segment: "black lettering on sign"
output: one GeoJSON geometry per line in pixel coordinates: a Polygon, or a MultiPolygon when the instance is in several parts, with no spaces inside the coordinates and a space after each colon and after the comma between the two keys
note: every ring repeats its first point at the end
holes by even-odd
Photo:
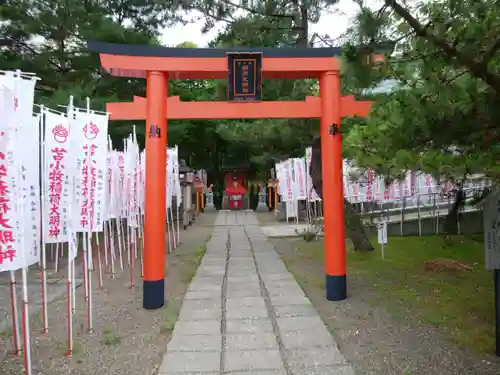
{"type": "Polygon", "coordinates": [[[262,82],[261,80],[262,76],[261,72],[262,62],[262,53],[228,53],[228,101],[261,101],[262,82]]]}
{"type": "Polygon", "coordinates": [[[161,133],[160,129],[157,125],[153,124],[150,127],[149,134],[149,138],[161,138],[161,133]]]}

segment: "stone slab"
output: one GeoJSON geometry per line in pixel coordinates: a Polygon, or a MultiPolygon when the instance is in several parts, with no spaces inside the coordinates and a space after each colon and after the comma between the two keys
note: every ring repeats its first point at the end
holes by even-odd
{"type": "Polygon", "coordinates": [[[292,305],[274,306],[273,309],[276,317],[279,318],[287,317],[306,316],[318,316],[317,312],[311,304],[305,304],[303,305],[292,305]]]}
{"type": "Polygon", "coordinates": [[[283,273],[272,273],[266,274],[261,276],[265,283],[272,281],[277,281],[281,280],[286,281],[296,281],[295,279],[291,273],[287,272],[286,273],[282,272],[283,273]]]}
{"type": "Polygon", "coordinates": [[[285,355],[291,368],[300,369],[298,368],[325,367],[346,364],[344,358],[336,348],[330,347],[313,347],[315,348],[301,349],[285,350],[285,355]]]}
{"type": "Polygon", "coordinates": [[[227,283],[229,284],[234,283],[241,283],[258,282],[259,280],[258,275],[253,273],[250,275],[242,275],[232,276],[228,275],[227,279],[227,283]]]}
{"type": "Polygon", "coordinates": [[[219,265],[206,265],[198,268],[196,275],[202,274],[206,274],[210,276],[214,276],[221,275],[225,274],[226,266],[224,262],[223,264],[219,265]]]}
{"type": "Polygon", "coordinates": [[[259,264],[265,265],[267,261],[270,264],[280,265],[284,265],[280,257],[276,251],[270,249],[265,251],[264,252],[261,247],[261,252],[255,252],[255,249],[254,251],[254,255],[255,261],[259,264]]]}
{"type": "Polygon", "coordinates": [[[274,297],[285,296],[283,297],[289,296],[293,297],[300,296],[305,296],[305,295],[302,289],[301,289],[298,285],[293,287],[289,287],[273,288],[269,289],[266,287],[268,293],[271,298],[274,297]]]}
{"type": "MultiPolygon", "coordinates": [[[[287,375],[286,371],[284,370],[259,370],[259,371],[258,375],[287,375]]],[[[234,372],[233,371],[225,373],[225,375],[247,375],[250,374],[246,371],[238,371],[234,372]]]]}
{"type": "Polygon", "coordinates": [[[222,337],[219,331],[219,334],[211,335],[182,335],[178,334],[174,335],[170,341],[167,346],[167,352],[174,351],[192,351],[196,352],[211,351],[221,351],[222,345],[222,337]]]}
{"type": "MultiPolygon", "coordinates": [[[[230,256],[228,264],[229,267],[234,266],[251,267],[255,267],[255,263],[253,257],[251,256],[243,258],[244,257],[238,257],[234,258],[230,256]]],[[[232,254],[230,251],[230,255],[232,254]]]]}
{"type": "Polygon", "coordinates": [[[288,271],[281,259],[277,257],[268,257],[264,258],[264,259],[260,257],[256,259],[257,266],[259,267],[259,271],[268,273],[272,271],[276,273],[282,272],[283,273],[288,272],[288,271]]]}
{"type": "Polygon", "coordinates": [[[228,289],[226,292],[226,298],[235,298],[254,297],[258,297],[262,296],[262,293],[260,289],[253,288],[245,289],[237,288],[239,289],[228,289]]]}
{"type": "Polygon", "coordinates": [[[287,279],[273,280],[269,280],[265,281],[266,288],[270,289],[289,288],[300,287],[296,281],[295,279],[291,278],[287,279]]]}
{"type": "MultiPolygon", "coordinates": [[[[253,256],[249,256],[248,258],[231,258],[231,256],[229,258],[229,267],[231,267],[233,265],[239,266],[238,265],[244,266],[246,265],[251,266],[255,266],[255,263],[253,259],[253,256]]],[[[229,255],[231,255],[231,253],[230,251],[229,255]]]]}
{"type": "Polygon", "coordinates": [[[202,269],[198,271],[195,276],[198,277],[216,277],[218,276],[222,278],[225,274],[226,273],[225,269],[221,271],[207,271],[202,269]]]}
{"type": "Polygon", "coordinates": [[[231,278],[229,279],[241,277],[243,276],[247,278],[257,278],[258,280],[258,275],[256,271],[252,270],[237,270],[233,268],[229,270],[227,274],[227,278],[231,278]]]}
{"type": "Polygon", "coordinates": [[[236,212],[219,212],[217,221],[224,226],[215,228],[211,239],[207,245],[207,251],[187,293],[159,375],[209,375],[213,374],[242,375],[253,373],[260,375],[355,375],[339,351],[326,327],[292,275],[287,269],[272,245],[257,226],[247,225],[253,220],[257,224],[254,212],[236,212]],[[257,268],[264,284],[277,320],[279,330],[289,368],[285,371],[278,344],[262,293],[257,268]],[[224,368],[220,369],[222,339],[221,320],[222,291],[224,280],[226,328],[224,342],[224,368]],[[229,234],[230,250],[226,250],[229,234]]]}
{"type": "Polygon", "coordinates": [[[220,371],[216,372],[204,372],[206,371],[201,372],[197,371],[193,372],[192,371],[186,372],[172,372],[168,371],[170,372],[159,372],[158,375],[220,375],[220,371]]]}
{"type": "Polygon", "coordinates": [[[310,304],[310,302],[308,298],[303,295],[296,296],[292,296],[290,295],[286,296],[280,295],[282,296],[272,296],[270,297],[272,306],[276,306],[295,305],[299,305],[310,304]]]}
{"type": "Polygon", "coordinates": [[[225,344],[226,350],[230,351],[237,350],[249,350],[278,349],[278,345],[275,334],[270,332],[271,333],[258,333],[230,334],[226,334],[225,344]]]}
{"type": "Polygon", "coordinates": [[[208,253],[208,255],[212,253],[209,252],[205,254],[205,255],[200,263],[200,267],[211,266],[225,266],[225,261],[221,259],[206,256],[208,253]]]}
{"type": "Polygon", "coordinates": [[[255,265],[247,265],[249,266],[244,265],[240,265],[240,264],[236,265],[232,264],[234,265],[229,265],[228,270],[228,276],[238,275],[242,274],[245,275],[247,274],[252,275],[257,275],[257,273],[255,265]]]}
{"type": "Polygon", "coordinates": [[[280,332],[282,342],[285,349],[291,349],[310,348],[318,346],[324,346],[326,347],[334,345],[334,342],[329,332],[324,328],[316,328],[312,329],[298,331],[292,331],[280,332]]]}
{"type": "Polygon", "coordinates": [[[262,297],[245,297],[243,298],[231,298],[226,299],[226,309],[228,309],[240,307],[260,307],[264,308],[266,307],[264,298],[262,297]]]}
{"type": "Polygon", "coordinates": [[[227,282],[226,289],[226,291],[240,290],[255,289],[259,291],[259,293],[261,289],[260,284],[258,281],[252,281],[250,282],[227,282]]]}
{"type": "Polygon", "coordinates": [[[242,319],[268,318],[268,313],[266,306],[236,306],[238,307],[232,306],[230,307],[226,306],[226,310],[225,315],[227,320],[242,319]]]}
{"type": "Polygon", "coordinates": [[[189,286],[188,291],[218,291],[220,294],[222,291],[222,280],[219,284],[219,282],[215,283],[213,282],[193,281],[189,286]]]}
{"type": "Polygon", "coordinates": [[[159,372],[159,374],[166,374],[174,372],[186,373],[207,372],[216,372],[220,371],[220,364],[221,352],[167,352],[162,362],[159,372]]]}
{"type": "Polygon", "coordinates": [[[208,278],[204,277],[205,278],[196,277],[192,280],[190,284],[190,288],[193,287],[214,286],[216,286],[221,289],[223,284],[224,278],[225,277],[219,276],[217,277],[212,277],[208,278]]]}
{"type": "Polygon", "coordinates": [[[184,300],[181,307],[181,312],[180,312],[182,315],[182,309],[190,310],[195,309],[220,309],[221,307],[221,302],[222,304],[221,298],[216,298],[212,299],[208,299],[190,300],[184,300]]]}
{"type": "Polygon", "coordinates": [[[325,325],[319,316],[301,316],[297,317],[290,317],[276,318],[279,329],[282,334],[289,331],[297,331],[317,329],[326,329],[325,325]]]}
{"type": "MultiPolygon", "coordinates": [[[[179,321],[190,321],[211,320],[220,320],[222,317],[222,313],[221,308],[194,308],[182,307],[181,311],[179,315],[179,321]]],[[[191,301],[190,299],[186,301],[191,301]]]]}
{"type": "Polygon", "coordinates": [[[203,260],[209,259],[212,260],[217,260],[224,264],[225,264],[227,257],[227,249],[223,248],[225,249],[218,250],[212,249],[207,249],[203,258],[203,260]]]}
{"type": "Polygon", "coordinates": [[[251,255],[250,251],[246,252],[240,252],[231,250],[230,253],[231,258],[253,258],[252,253],[251,255]]]}
{"type": "Polygon", "coordinates": [[[203,321],[178,321],[175,326],[174,334],[185,335],[213,335],[221,333],[221,322],[218,320],[205,320],[203,321]]]}
{"type": "Polygon", "coordinates": [[[259,269],[260,276],[261,275],[265,275],[270,273],[274,274],[275,273],[281,273],[286,274],[284,273],[288,272],[284,265],[282,266],[263,266],[259,264],[257,264],[257,266],[259,269]]]}
{"type": "Polygon", "coordinates": [[[318,366],[320,367],[304,368],[291,368],[291,375],[355,375],[354,369],[350,366],[318,366]]]}
{"type": "Polygon", "coordinates": [[[231,257],[229,262],[228,265],[229,270],[231,270],[234,268],[242,268],[251,269],[255,270],[256,266],[255,267],[255,263],[251,257],[245,258],[233,258],[231,257]]]}
{"type": "Polygon", "coordinates": [[[224,371],[228,372],[233,371],[254,371],[260,373],[260,370],[281,370],[284,368],[279,350],[246,350],[244,351],[225,351],[225,360],[224,371]]]}
{"type": "Polygon", "coordinates": [[[260,319],[246,319],[230,320],[226,321],[226,334],[235,333],[260,333],[273,332],[273,327],[270,318],[262,318],[260,319]]]}
{"type": "Polygon", "coordinates": [[[219,264],[221,265],[213,265],[209,266],[207,265],[203,267],[198,269],[198,271],[211,272],[212,272],[215,274],[223,273],[225,272],[226,264],[224,263],[219,264]]]}
{"type": "Polygon", "coordinates": [[[221,291],[213,290],[192,290],[187,292],[184,298],[186,300],[190,300],[209,299],[213,299],[220,298],[221,296],[221,291]]]}

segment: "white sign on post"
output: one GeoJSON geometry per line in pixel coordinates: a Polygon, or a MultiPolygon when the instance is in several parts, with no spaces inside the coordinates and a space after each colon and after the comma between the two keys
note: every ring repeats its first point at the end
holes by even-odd
{"type": "Polygon", "coordinates": [[[500,196],[498,193],[494,193],[487,199],[483,208],[484,224],[484,236],[485,258],[485,266],[487,270],[496,270],[500,269],[500,196]]]}
{"type": "Polygon", "coordinates": [[[378,243],[382,245],[385,244],[387,244],[387,224],[385,221],[377,224],[378,234],[378,243]]]}
{"type": "Polygon", "coordinates": [[[377,224],[378,234],[378,242],[381,246],[381,250],[382,258],[383,260],[385,256],[385,252],[384,245],[387,244],[387,222],[383,221],[383,222],[377,224]]]}

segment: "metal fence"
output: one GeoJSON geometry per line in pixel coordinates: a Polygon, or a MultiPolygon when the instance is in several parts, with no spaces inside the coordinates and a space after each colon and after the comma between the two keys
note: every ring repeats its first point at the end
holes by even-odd
{"type": "MultiPolygon", "coordinates": [[[[441,232],[442,223],[447,216],[451,207],[454,203],[457,192],[456,189],[446,193],[442,192],[419,194],[412,196],[399,199],[395,199],[390,202],[380,202],[378,201],[351,203],[360,216],[363,223],[368,226],[376,226],[377,223],[384,221],[393,227],[399,224],[399,235],[406,235],[405,230],[409,222],[416,223],[418,228],[414,234],[422,235],[424,232],[429,234],[429,219],[432,219],[432,225],[437,235],[441,232]]],[[[477,212],[482,210],[473,202],[480,196],[488,192],[481,188],[464,189],[464,204],[460,204],[457,220],[457,225],[456,232],[460,234],[462,232],[461,223],[461,218],[465,218],[464,214],[469,213],[477,212]]],[[[322,206],[320,201],[315,204],[309,204],[307,210],[309,223],[316,226],[322,226],[322,206]]]]}

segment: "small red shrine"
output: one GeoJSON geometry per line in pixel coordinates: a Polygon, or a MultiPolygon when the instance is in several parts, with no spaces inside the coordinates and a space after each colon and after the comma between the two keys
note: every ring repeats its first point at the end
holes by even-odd
{"type": "Polygon", "coordinates": [[[249,164],[244,161],[236,160],[226,155],[222,157],[221,169],[224,173],[224,195],[222,208],[228,210],[236,210],[247,209],[249,208],[248,187],[248,180],[249,164]]]}
{"type": "Polygon", "coordinates": [[[242,171],[230,171],[225,174],[224,191],[228,198],[228,208],[233,210],[238,209],[244,209],[244,201],[245,195],[248,190],[246,186],[246,174],[242,171]]]}

